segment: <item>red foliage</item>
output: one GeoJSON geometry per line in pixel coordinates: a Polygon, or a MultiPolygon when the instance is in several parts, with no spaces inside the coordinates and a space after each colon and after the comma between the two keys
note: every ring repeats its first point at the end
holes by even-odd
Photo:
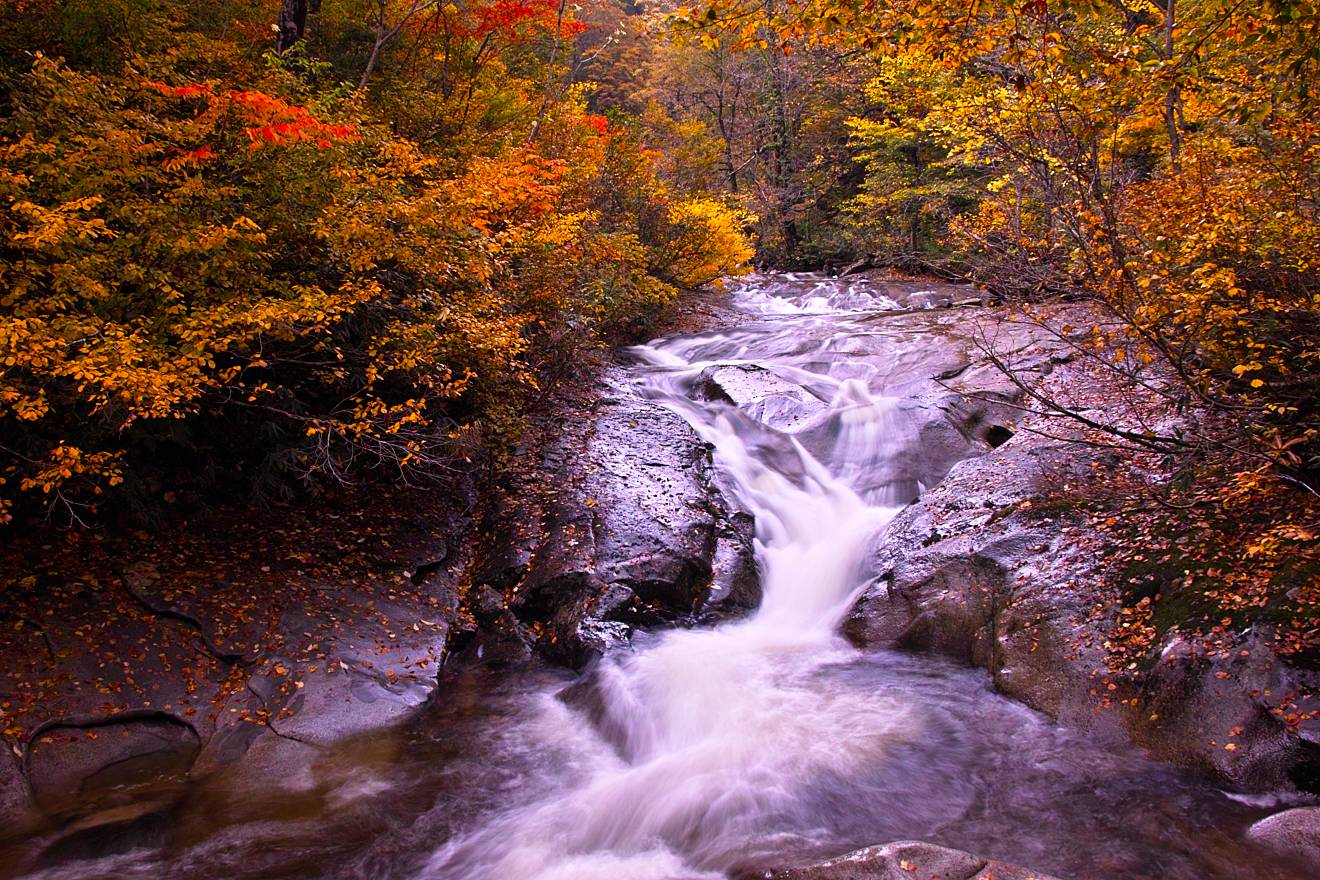
{"type": "Polygon", "coordinates": [[[607,117],[597,114],[585,114],[582,118],[583,124],[592,129],[598,134],[603,137],[608,137],[611,133],[609,121],[607,117]]]}
{"type": "Polygon", "coordinates": [[[495,36],[512,43],[528,41],[535,34],[557,34],[560,39],[571,39],[591,29],[590,25],[572,19],[571,12],[566,9],[561,19],[559,0],[496,0],[486,4],[470,4],[460,14],[460,21],[451,20],[442,9],[436,15],[416,24],[416,29],[425,33],[446,33],[479,40],[495,36]]]}
{"type": "MultiPolygon", "coordinates": [[[[327,148],[335,141],[352,139],[357,133],[354,125],[326,123],[305,108],[261,91],[231,89],[218,94],[207,83],[191,83],[176,87],[149,80],[145,85],[167,96],[183,98],[204,98],[213,112],[235,111],[245,123],[244,130],[254,149],[266,144],[284,144],[311,140],[320,148],[327,148]]],[[[169,161],[175,163],[200,162],[216,156],[208,146],[169,161]]]]}

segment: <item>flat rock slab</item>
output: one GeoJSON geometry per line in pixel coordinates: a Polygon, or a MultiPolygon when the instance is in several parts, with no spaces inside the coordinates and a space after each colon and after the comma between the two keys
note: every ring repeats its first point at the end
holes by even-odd
{"type": "MultiPolygon", "coordinates": [[[[70,846],[97,848],[122,825],[154,832],[154,813],[117,819],[140,805],[172,802],[194,780],[244,762],[246,750],[266,738],[297,746],[300,754],[366,730],[385,730],[410,715],[431,693],[457,599],[456,574],[466,562],[464,501],[415,489],[345,496],[314,510],[298,508],[264,516],[233,513],[152,536],[136,533],[68,537],[18,559],[15,547],[0,548],[0,564],[34,570],[7,597],[22,626],[0,628],[0,725],[9,736],[0,765],[0,845],[14,840],[33,847],[68,830],[70,846]]],[[[254,766],[253,781],[266,789],[283,787],[297,774],[291,764],[275,774],[254,766]]]]}
{"type": "Polygon", "coordinates": [[[816,865],[772,871],[757,875],[768,880],[1055,880],[1045,874],[1011,864],[985,859],[966,852],[917,841],[901,841],[865,848],[816,865]]]}
{"type": "Polygon", "coordinates": [[[820,399],[804,387],[784,379],[765,367],[748,364],[711,366],[702,372],[698,388],[699,392],[714,398],[727,400],[742,409],[745,414],[767,425],[780,430],[794,431],[828,408],[828,402],[820,399]]]}

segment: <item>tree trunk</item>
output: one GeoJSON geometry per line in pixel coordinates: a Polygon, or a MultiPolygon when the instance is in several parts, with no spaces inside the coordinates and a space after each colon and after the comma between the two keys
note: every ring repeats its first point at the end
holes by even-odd
{"type": "MultiPolygon", "coordinates": [[[[1180,89],[1175,82],[1166,92],[1164,106],[1164,120],[1170,143],[1169,147],[1171,164],[1175,171],[1179,170],[1182,141],[1182,137],[1178,122],[1178,113],[1180,101],[1180,89]]],[[[1172,62],[1175,45],[1176,0],[1165,0],[1164,39],[1164,52],[1165,60],[1172,62]]]]}
{"type": "Polygon", "coordinates": [[[794,221],[790,218],[790,214],[797,201],[796,195],[792,190],[794,165],[792,153],[792,133],[789,125],[787,104],[788,96],[787,74],[777,47],[771,47],[766,51],[770,77],[771,122],[772,132],[770,147],[770,174],[775,193],[775,205],[784,241],[785,256],[791,259],[800,244],[800,237],[794,221]]]}
{"type": "MultiPolygon", "coordinates": [[[[283,53],[301,40],[305,33],[307,16],[309,12],[309,0],[287,0],[282,0],[281,10],[277,24],[277,51],[283,53]]],[[[319,0],[310,0],[318,10],[320,5],[319,0]]]]}

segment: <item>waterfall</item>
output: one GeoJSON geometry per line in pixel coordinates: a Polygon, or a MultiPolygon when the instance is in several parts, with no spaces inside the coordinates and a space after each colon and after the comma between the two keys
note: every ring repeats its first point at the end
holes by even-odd
{"type": "MultiPolygon", "coordinates": [[[[918,718],[891,695],[871,695],[837,687],[821,672],[853,655],[837,634],[838,625],[869,576],[863,560],[868,542],[909,499],[873,489],[872,476],[913,441],[890,399],[874,395],[862,379],[813,374],[817,390],[833,390],[832,399],[800,431],[829,437],[827,454],[810,452],[794,433],[769,429],[727,401],[697,402],[689,393],[701,371],[720,364],[752,364],[799,378],[813,352],[796,352],[792,323],[767,338],[791,354],[781,359],[737,334],[640,347],[646,393],[683,415],[715,451],[715,460],[738,506],[755,516],[755,549],[764,598],[750,617],[710,628],[670,631],[634,652],[607,657],[593,676],[602,716],[584,735],[601,736],[612,749],[600,767],[570,791],[510,811],[480,831],[454,840],[433,857],[423,877],[503,880],[625,878],[632,880],[719,877],[773,843],[781,828],[811,826],[812,790],[880,760],[884,753],[918,734],[918,718]]],[[[742,307],[765,316],[826,316],[851,310],[862,300],[856,287],[822,280],[795,298],[773,295],[765,285],[751,285],[740,299],[742,307]]],[[[544,711],[579,729],[585,721],[548,700],[544,711]]]]}

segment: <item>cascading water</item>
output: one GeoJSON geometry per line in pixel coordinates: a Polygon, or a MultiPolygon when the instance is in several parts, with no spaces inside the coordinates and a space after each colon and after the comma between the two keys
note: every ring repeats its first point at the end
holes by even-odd
{"type": "MultiPolygon", "coordinates": [[[[558,700],[542,697],[543,730],[568,731],[601,747],[592,769],[529,805],[513,807],[442,846],[419,874],[428,880],[681,880],[724,877],[808,855],[817,856],[910,834],[1058,867],[1069,862],[1026,829],[1053,803],[1067,750],[1075,750],[1089,773],[1114,776],[1109,791],[1081,796],[1064,834],[1084,835],[1081,827],[1130,799],[1141,776],[1117,781],[1124,758],[1090,748],[940,664],[883,654],[864,658],[838,637],[841,620],[874,573],[866,569],[867,545],[899,509],[916,498],[930,472],[920,429],[903,395],[932,374],[919,337],[884,334],[869,317],[897,306],[865,284],[791,276],[776,282],[753,280],[734,299],[754,318],[736,330],[661,341],[636,349],[641,392],[681,414],[710,445],[728,494],[755,518],[762,601],[751,617],[712,628],[670,631],[605,659],[591,677],[591,724],[558,700]]],[[[1132,869],[1152,853],[1135,846],[1130,853],[1103,854],[1093,863],[1132,869]]],[[[1208,876],[1191,862],[1164,865],[1149,876],[1208,876]]]]}
{"type": "MultiPolygon", "coordinates": [[[[719,877],[760,850],[773,852],[776,835],[812,822],[804,793],[827,778],[839,778],[878,761],[885,751],[918,734],[921,726],[900,701],[883,694],[842,693],[819,684],[817,672],[852,655],[837,635],[838,624],[867,578],[862,561],[868,540],[910,499],[865,486],[870,464],[895,457],[889,445],[909,440],[895,425],[892,401],[872,398],[863,382],[814,377],[836,391],[833,400],[810,424],[836,426],[831,454],[819,460],[790,434],[779,435],[781,469],[769,466],[744,439],[748,433],[764,444],[769,439],[729,402],[696,403],[685,393],[713,361],[688,361],[678,345],[639,348],[639,357],[653,365],[645,380],[651,395],[680,411],[709,443],[739,505],[755,516],[757,560],[763,583],[763,602],[749,619],[708,629],[669,632],[638,652],[608,659],[595,674],[603,721],[618,756],[569,793],[510,813],[474,836],[457,839],[441,851],[424,873],[425,877],[552,878],[634,878],[719,877]]],[[[837,304],[815,291],[802,306],[780,299],[774,311],[837,311],[837,304]]]]}
{"type": "Polygon", "coordinates": [[[170,815],[171,833],[41,869],[41,880],[171,877],[210,880],[713,880],[904,838],[926,840],[1018,863],[1073,880],[1280,880],[1294,875],[1242,841],[1242,830],[1263,813],[1124,748],[1099,745],[993,693],[984,673],[932,658],[852,649],[837,633],[855,595],[879,573],[869,570],[869,544],[894,514],[942,476],[952,459],[926,429],[944,417],[928,403],[931,378],[966,362],[946,325],[919,311],[904,314],[868,282],[777,275],[749,280],[735,294],[746,319],[737,327],[641,346],[629,375],[635,391],[681,414],[713,448],[722,488],[753,516],[763,598],[754,614],[713,627],[636,635],[580,679],[549,668],[499,672],[478,668],[456,676],[413,724],[398,731],[345,742],[281,773],[305,773],[305,790],[231,796],[222,777],[200,783],[170,815]]]}

